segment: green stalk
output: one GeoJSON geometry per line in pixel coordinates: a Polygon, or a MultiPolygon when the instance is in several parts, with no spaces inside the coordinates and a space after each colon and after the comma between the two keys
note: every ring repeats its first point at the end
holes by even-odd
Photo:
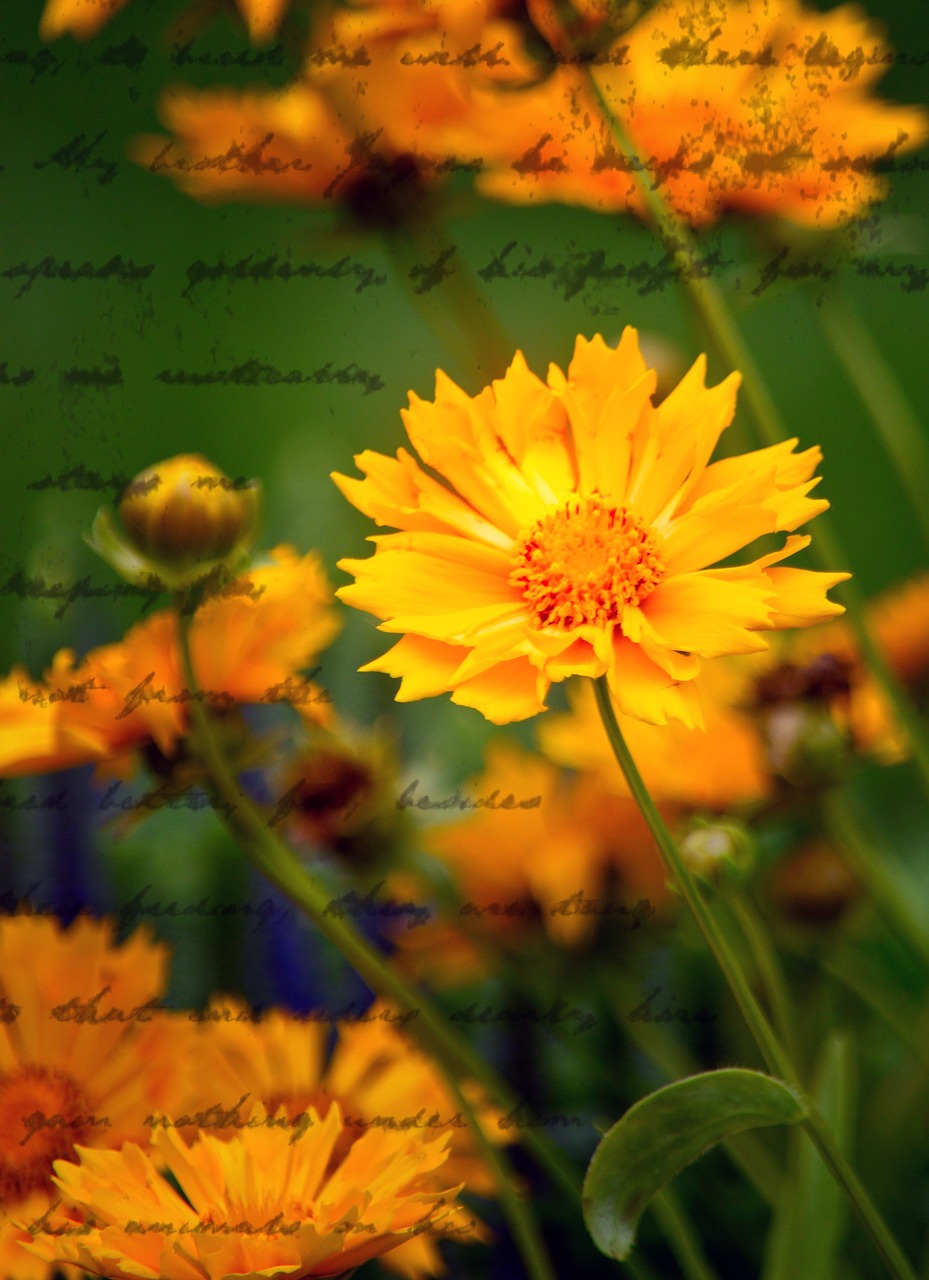
{"type": "Polygon", "coordinates": [[[799,1047],[795,1021],[795,1010],[783,974],[778,957],[762,924],[741,887],[728,883],[720,885],[720,894],[734,918],[747,944],[763,987],[775,1025],[790,1058],[795,1063],[799,1057],[799,1047]]]}
{"type": "Polygon", "coordinates": [[[719,1280],[716,1272],[711,1268],[704,1255],[700,1244],[680,1206],[676,1196],[667,1188],[653,1199],[652,1207],[662,1229],[687,1280],[719,1280]]]}
{"type": "MultiPolygon", "coordinates": [[[[608,122],[616,144],[630,162],[650,214],[663,243],[678,270],[694,306],[727,364],[742,374],[742,393],[750,408],[762,442],[770,447],[791,437],[724,298],[712,280],[701,275],[696,245],[687,227],[669,209],[655,184],[647,176],[647,169],[625,129],[610,108],[590,67],[586,71],[591,89],[608,122]]],[[[848,620],[856,639],[861,658],[888,701],[909,742],[924,792],[929,801],[929,737],[904,689],[877,646],[867,622],[865,599],[853,578],[840,585],[848,620]]],[[[819,569],[830,572],[849,561],[827,513],[817,516],[817,531],[808,552],[819,569]]]]}
{"type": "Polygon", "coordinates": [[[757,1002],[725,935],[720,931],[643,781],[621,732],[611,701],[607,680],[604,676],[593,680],[595,695],[607,735],[631,793],[648,825],[664,862],[724,975],[769,1070],[801,1093],[808,1108],[807,1118],[802,1122],[830,1173],[845,1193],[891,1275],[897,1280],[915,1280],[914,1271],[853,1170],[847,1163],[826,1123],[810,1100],[805,1098],[797,1072],[757,1002]]]}
{"type": "MultiPolygon", "coordinates": [[[[197,731],[196,748],[218,795],[232,806],[229,819],[245,852],[257,869],[306,913],[320,931],[340,951],[370,987],[408,1012],[418,1011],[406,1026],[438,1064],[457,1093],[457,1082],[466,1075],[476,1079],[505,1111],[513,1111],[519,1101],[481,1058],[449,1028],[438,1009],[407,983],[349,922],[328,913],[329,899],[325,890],[304,871],[294,853],[271,831],[268,821],[238,783],[227,764],[201,700],[192,664],[189,640],[190,615],[179,606],[179,633],[183,675],[191,697],[191,716],[197,731]]],[[[514,1193],[508,1176],[499,1181],[501,1206],[521,1252],[528,1276],[536,1280],[553,1280],[533,1215],[514,1193]]],[[[539,1162],[568,1194],[579,1199],[578,1177],[560,1152],[541,1136],[527,1129],[521,1135],[539,1162]]],[[[508,1166],[501,1151],[494,1162],[496,1172],[508,1166]]]]}
{"type": "Polygon", "coordinates": [[[929,552],[929,442],[917,416],[900,388],[892,370],[865,324],[850,303],[834,288],[827,291],[818,308],[824,330],[834,352],[865,406],[894,465],[898,480],[908,495],[913,513],[922,530],[925,551],[929,552]]]}
{"type": "Polygon", "coordinates": [[[864,825],[864,820],[848,791],[841,798],[834,792],[823,796],[821,811],[826,832],[830,839],[845,855],[866,886],[877,909],[893,932],[903,937],[925,965],[929,965],[929,923],[914,905],[920,900],[920,893],[900,883],[901,869],[895,866],[893,856],[876,847],[864,825]]]}

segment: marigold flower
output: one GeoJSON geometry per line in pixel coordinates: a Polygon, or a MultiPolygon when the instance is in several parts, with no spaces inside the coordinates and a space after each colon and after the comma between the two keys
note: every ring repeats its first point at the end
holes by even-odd
{"type": "MultiPolygon", "coordinates": [[[[191,695],[182,674],[176,611],[163,609],[131,629],[122,641],[93,650],[79,664],[68,649],[57,653],[43,682],[31,682],[18,667],[0,685],[0,775],[27,774],[61,769],[88,762],[107,762],[119,772],[132,768],[132,753],[150,742],[165,756],[172,756],[187,727],[191,695]]],[[[220,712],[246,703],[290,701],[326,716],[326,695],[299,674],[334,637],[341,625],[331,606],[332,596],[319,557],[313,552],[301,558],[291,547],[280,546],[271,553],[271,563],[251,569],[202,602],[191,620],[190,642],[194,669],[203,701],[220,712]]]]}
{"type": "Polygon", "coordinates": [[[22,1249],[20,1242],[28,1238],[20,1225],[48,1214],[57,1199],[52,1181],[53,1161],[72,1155],[76,1146],[113,1146],[125,1141],[148,1142],[152,1130],[144,1121],[153,1110],[173,1109],[186,1088],[185,1053],[180,1050],[185,1030],[156,1009],[166,986],[167,948],[141,927],[123,945],[115,945],[112,924],[80,917],[65,930],[53,919],[24,913],[0,919],[0,1272],[13,1280],[40,1280],[52,1270],[22,1249]]]}
{"type": "MultiPolygon", "coordinates": [[[[929,134],[929,119],[923,109],[880,102],[869,91],[893,57],[876,28],[856,6],[844,5],[828,13],[805,10],[796,0],[662,0],[594,57],[590,68],[612,114],[620,120],[671,208],[694,226],[709,223],[727,211],[779,216],[802,225],[834,228],[887,194],[887,180],[872,173],[875,166],[922,145],[929,134]]],[[[645,201],[628,158],[621,155],[584,68],[565,61],[534,88],[509,96],[502,110],[489,93],[476,94],[465,129],[451,140],[462,155],[479,154],[486,165],[478,183],[487,194],[506,201],[560,200],[600,209],[645,212],[645,201]]]]}
{"type": "Polygon", "coordinates": [[[617,349],[579,336],[567,376],[553,364],[543,384],[518,352],[506,375],[472,399],[439,371],[434,403],[413,395],[403,417],[409,438],[436,480],[403,448],[394,460],[367,450],[355,459],[366,480],[333,475],[345,496],[369,517],[402,531],[377,538],[373,558],[339,562],[357,580],[336,595],[382,619],[380,629],[404,637],[387,654],[362,667],[402,677],[398,702],[451,692],[453,702],[477,708],[495,724],[522,719],[543,711],[549,685],[573,675],[605,675],[621,712],[658,725],[675,718],[690,727],[703,724],[694,680],[704,658],[765,650],[759,631],[811,624],[843,612],[824,592],[848,576],[779,567],[810,539],[791,536],[781,549],[734,568],[717,564],[765,534],[794,530],[829,505],[808,496],[821,451],[794,452],[795,440],[710,464],[710,455],[734,413],[737,373],[712,389],[705,386],[703,356],[657,408],[651,401],[656,376],[641,360],[635,329],[627,328],[617,349]]]}
{"type": "MultiPolygon", "coordinates": [[[[202,1015],[199,1055],[203,1080],[209,1080],[210,1102],[245,1099],[239,1110],[244,1121],[262,1106],[275,1115],[283,1109],[298,1143],[311,1108],[325,1120],[333,1106],[341,1112],[343,1127],[333,1156],[342,1158],[367,1131],[403,1132],[425,1140],[442,1134],[449,1140],[448,1159],[435,1186],[461,1183],[485,1196],[494,1193],[494,1179],[476,1151],[467,1121],[435,1067],[402,1032],[403,1016],[386,1005],[376,1004],[352,1021],[338,1022],[338,1039],[330,1055],[325,1051],[330,1029],[326,1019],[299,1018],[274,1010],[255,1020],[248,1017],[246,1008],[234,1000],[216,999],[202,1015]]],[[[444,1268],[432,1235],[419,1235],[398,1246],[381,1264],[409,1278],[443,1274],[444,1268]]],[[[473,1216],[451,1211],[445,1225],[463,1243],[487,1239],[487,1232],[473,1216]]],[[[494,1124],[498,1114],[470,1087],[469,1092],[491,1141],[510,1141],[494,1124]]]]}
{"type": "Polygon", "coordinates": [[[152,1159],[130,1142],[117,1151],[78,1150],[80,1164],[56,1161],[56,1183],[85,1220],[66,1235],[35,1234],[30,1248],[40,1257],[120,1280],[188,1280],[194,1275],[213,1280],[246,1275],[341,1276],[443,1220],[454,1209],[455,1187],[447,1180],[435,1190],[436,1173],[447,1157],[447,1138],[368,1130],[341,1155],[337,1150],[345,1129],[337,1103],[322,1118],[311,1109],[308,1130],[294,1143],[288,1127],[273,1122],[284,1117],[256,1115],[257,1125],[225,1141],[204,1132],[189,1146],[175,1129],[162,1129],[152,1143],[175,1184],[159,1171],[152,1159]]]}
{"type": "MultiPolygon", "coordinates": [[[[127,4],[129,0],[47,0],[40,23],[40,35],[43,40],[52,41],[69,31],[77,39],[91,39],[120,10],[127,4]]],[[[290,0],[236,0],[237,6],[248,27],[250,38],[255,43],[264,43],[275,36],[290,0]]]]}

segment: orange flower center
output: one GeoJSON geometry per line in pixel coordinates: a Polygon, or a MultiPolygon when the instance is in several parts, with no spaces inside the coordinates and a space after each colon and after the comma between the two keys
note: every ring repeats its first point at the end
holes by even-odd
{"type": "Polygon", "coordinates": [[[627,509],[606,504],[598,495],[569,499],[565,505],[547,514],[519,539],[522,543],[508,582],[519,590],[533,611],[537,625],[570,628],[585,624],[601,625],[619,620],[625,605],[640,605],[663,580],[666,570],[656,533],[627,509]]]}
{"type": "Polygon", "coordinates": [[[85,1143],[90,1132],[87,1122],[88,1108],[82,1091],[70,1076],[58,1071],[36,1066],[25,1066],[7,1075],[0,1073],[0,1203],[22,1201],[35,1191],[50,1186],[54,1159],[72,1157],[75,1143],[85,1143]]]}

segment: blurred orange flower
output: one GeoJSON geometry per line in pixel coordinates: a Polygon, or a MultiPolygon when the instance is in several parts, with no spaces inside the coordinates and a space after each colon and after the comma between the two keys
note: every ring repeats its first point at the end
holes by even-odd
{"type": "Polygon", "coordinates": [[[76,1147],[114,1146],[128,1140],[147,1144],[152,1134],[145,1118],[153,1111],[173,1110],[187,1088],[186,1027],[157,1009],[167,981],[167,947],[152,941],[147,929],[139,929],[124,943],[116,947],[112,924],[80,917],[66,930],[51,918],[22,914],[0,918],[0,1273],[12,1280],[41,1280],[53,1270],[23,1250],[19,1241],[29,1238],[18,1224],[34,1222],[49,1212],[58,1198],[52,1182],[53,1161],[72,1155],[76,1147]]]}
{"type": "MultiPolygon", "coordinates": [[[[43,682],[33,681],[18,667],[0,685],[0,775],[6,776],[62,769],[86,762],[106,763],[114,772],[131,772],[134,752],[151,741],[166,758],[173,755],[186,729],[190,696],[182,676],[175,610],[162,610],[131,629],[122,641],[93,650],[78,664],[70,650],[60,650],[43,682]]],[[[335,636],[341,624],[332,607],[332,594],[319,558],[314,552],[301,557],[291,548],[283,545],[271,552],[271,562],[244,573],[201,604],[192,620],[190,638],[193,662],[203,699],[219,711],[250,702],[293,701],[326,714],[326,694],[298,675],[335,636]]]]}
{"type": "MultiPolygon", "coordinates": [[[[663,0],[592,58],[590,70],[610,110],[629,134],[649,173],[677,214],[695,226],[709,223],[728,211],[778,216],[803,225],[834,228],[887,194],[887,180],[873,173],[874,168],[922,145],[929,134],[929,118],[923,109],[881,102],[869,92],[894,57],[876,28],[856,6],[844,5],[826,14],[805,9],[795,0],[663,0]]],[[[472,138],[457,134],[451,140],[462,155],[481,155],[485,167],[478,183],[487,195],[514,202],[557,200],[606,211],[646,209],[631,162],[619,153],[606,118],[582,66],[561,57],[551,75],[529,91],[509,95],[502,109],[492,93],[477,93],[466,126],[472,138]]]]}
{"type": "MultiPolygon", "coordinates": [[[[76,39],[87,39],[93,36],[120,10],[127,4],[129,0],[47,0],[40,22],[40,37],[47,41],[56,39],[69,31],[76,39]]],[[[251,40],[256,43],[268,41],[276,32],[291,0],[236,0],[237,6],[247,25],[251,40]]]]}

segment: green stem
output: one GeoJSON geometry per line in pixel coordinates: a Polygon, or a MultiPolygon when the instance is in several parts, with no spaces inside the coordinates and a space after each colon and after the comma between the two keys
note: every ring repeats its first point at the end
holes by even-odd
{"type": "MultiPolygon", "coordinates": [[[[478,1081],[504,1110],[511,1111],[520,1104],[484,1061],[448,1027],[439,1010],[406,983],[350,923],[329,913],[329,899],[324,889],[306,874],[295,855],[272,831],[266,818],[234,778],[215,738],[212,723],[197,694],[199,688],[193,670],[189,640],[190,615],[179,606],[179,639],[184,678],[191,695],[191,715],[197,731],[196,747],[219,796],[232,806],[229,820],[238,832],[244,851],[258,869],[308,915],[322,934],[345,956],[359,974],[381,996],[395,1002],[403,1010],[417,1014],[406,1025],[438,1064],[454,1089],[461,1078],[469,1075],[478,1081]]],[[[500,1181],[501,1205],[521,1250],[528,1274],[535,1280],[551,1280],[552,1274],[531,1212],[508,1190],[509,1178],[500,1181]]],[[[524,1130],[522,1139],[539,1161],[566,1192],[579,1199],[578,1178],[559,1151],[531,1130],[524,1130]]],[[[502,1153],[496,1153],[495,1170],[507,1168],[502,1153]]]]}
{"type": "Polygon", "coordinates": [[[895,866],[892,855],[876,847],[865,827],[863,818],[847,790],[841,797],[835,792],[826,795],[821,802],[822,817],[827,835],[845,855],[866,886],[878,911],[883,914],[892,931],[903,937],[925,964],[929,965],[929,922],[916,906],[922,898],[914,886],[909,888],[901,884],[902,868],[895,866]]]}
{"type": "Polygon", "coordinates": [[[850,302],[834,289],[827,291],[818,308],[826,335],[845,372],[860,396],[894,465],[898,479],[909,497],[913,512],[922,530],[925,549],[929,552],[929,442],[918,418],[902,392],[891,368],[865,325],[850,302]]]}
{"type": "MultiPolygon", "coordinates": [[[[604,675],[593,681],[596,699],[607,735],[632,795],[639,807],[678,890],[691,911],[704,938],[721,969],[769,1070],[802,1093],[798,1075],[756,1000],[726,937],[719,929],[646,787],[625,742],[612,705],[607,680],[604,675]]],[[[832,1176],[845,1193],[887,1267],[889,1273],[898,1280],[916,1280],[911,1267],[855,1173],[846,1161],[828,1127],[814,1105],[807,1099],[808,1112],[803,1124],[832,1176]]]]}
{"type": "Polygon", "coordinates": [[[667,1188],[653,1199],[652,1206],[661,1227],[687,1280],[718,1280],[717,1275],[706,1260],[700,1244],[680,1206],[675,1194],[667,1188]]]}
{"type": "Polygon", "coordinates": [[[503,331],[458,248],[437,224],[421,221],[405,224],[400,232],[386,234],[383,241],[410,299],[432,332],[436,333],[448,351],[475,382],[474,391],[503,376],[517,349],[503,331]]]}
{"type": "Polygon", "coordinates": [[[777,1030],[792,1062],[796,1062],[800,1056],[795,1021],[795,1010],[787,988],[779,960],[765,929],[741,887],[729,883],[721,886],[720,894],[734,918],[747,944],[766,995],[768,1004],[777,1030]]]}
{"type": "MultiPolygon", "coordinates": [[[[682,279],[697,312],[728,365],[742,374],[742,393],[749,406],[763,444],[771,447],[791,437],[721,292],[710,278],[702,274],[695,242],[688,229],[665,204],[656,182],[648,181],[647,169],[621,122],[615,116],[588,67],[588,81],[610,127],[617,146],[629,160],[655,226],[682,279]]],[[[866,617],[866,601],[853,578],[839,586],[862,661],[885,696],[909,742],[925,795],[929,800],[929,737],[906,693],[874,641],[866,617]]],[[[833,525],[825,513],[817,517],[817,531],[808,552],[819,569],[830,573],[849,562],[833,525]]]]}

